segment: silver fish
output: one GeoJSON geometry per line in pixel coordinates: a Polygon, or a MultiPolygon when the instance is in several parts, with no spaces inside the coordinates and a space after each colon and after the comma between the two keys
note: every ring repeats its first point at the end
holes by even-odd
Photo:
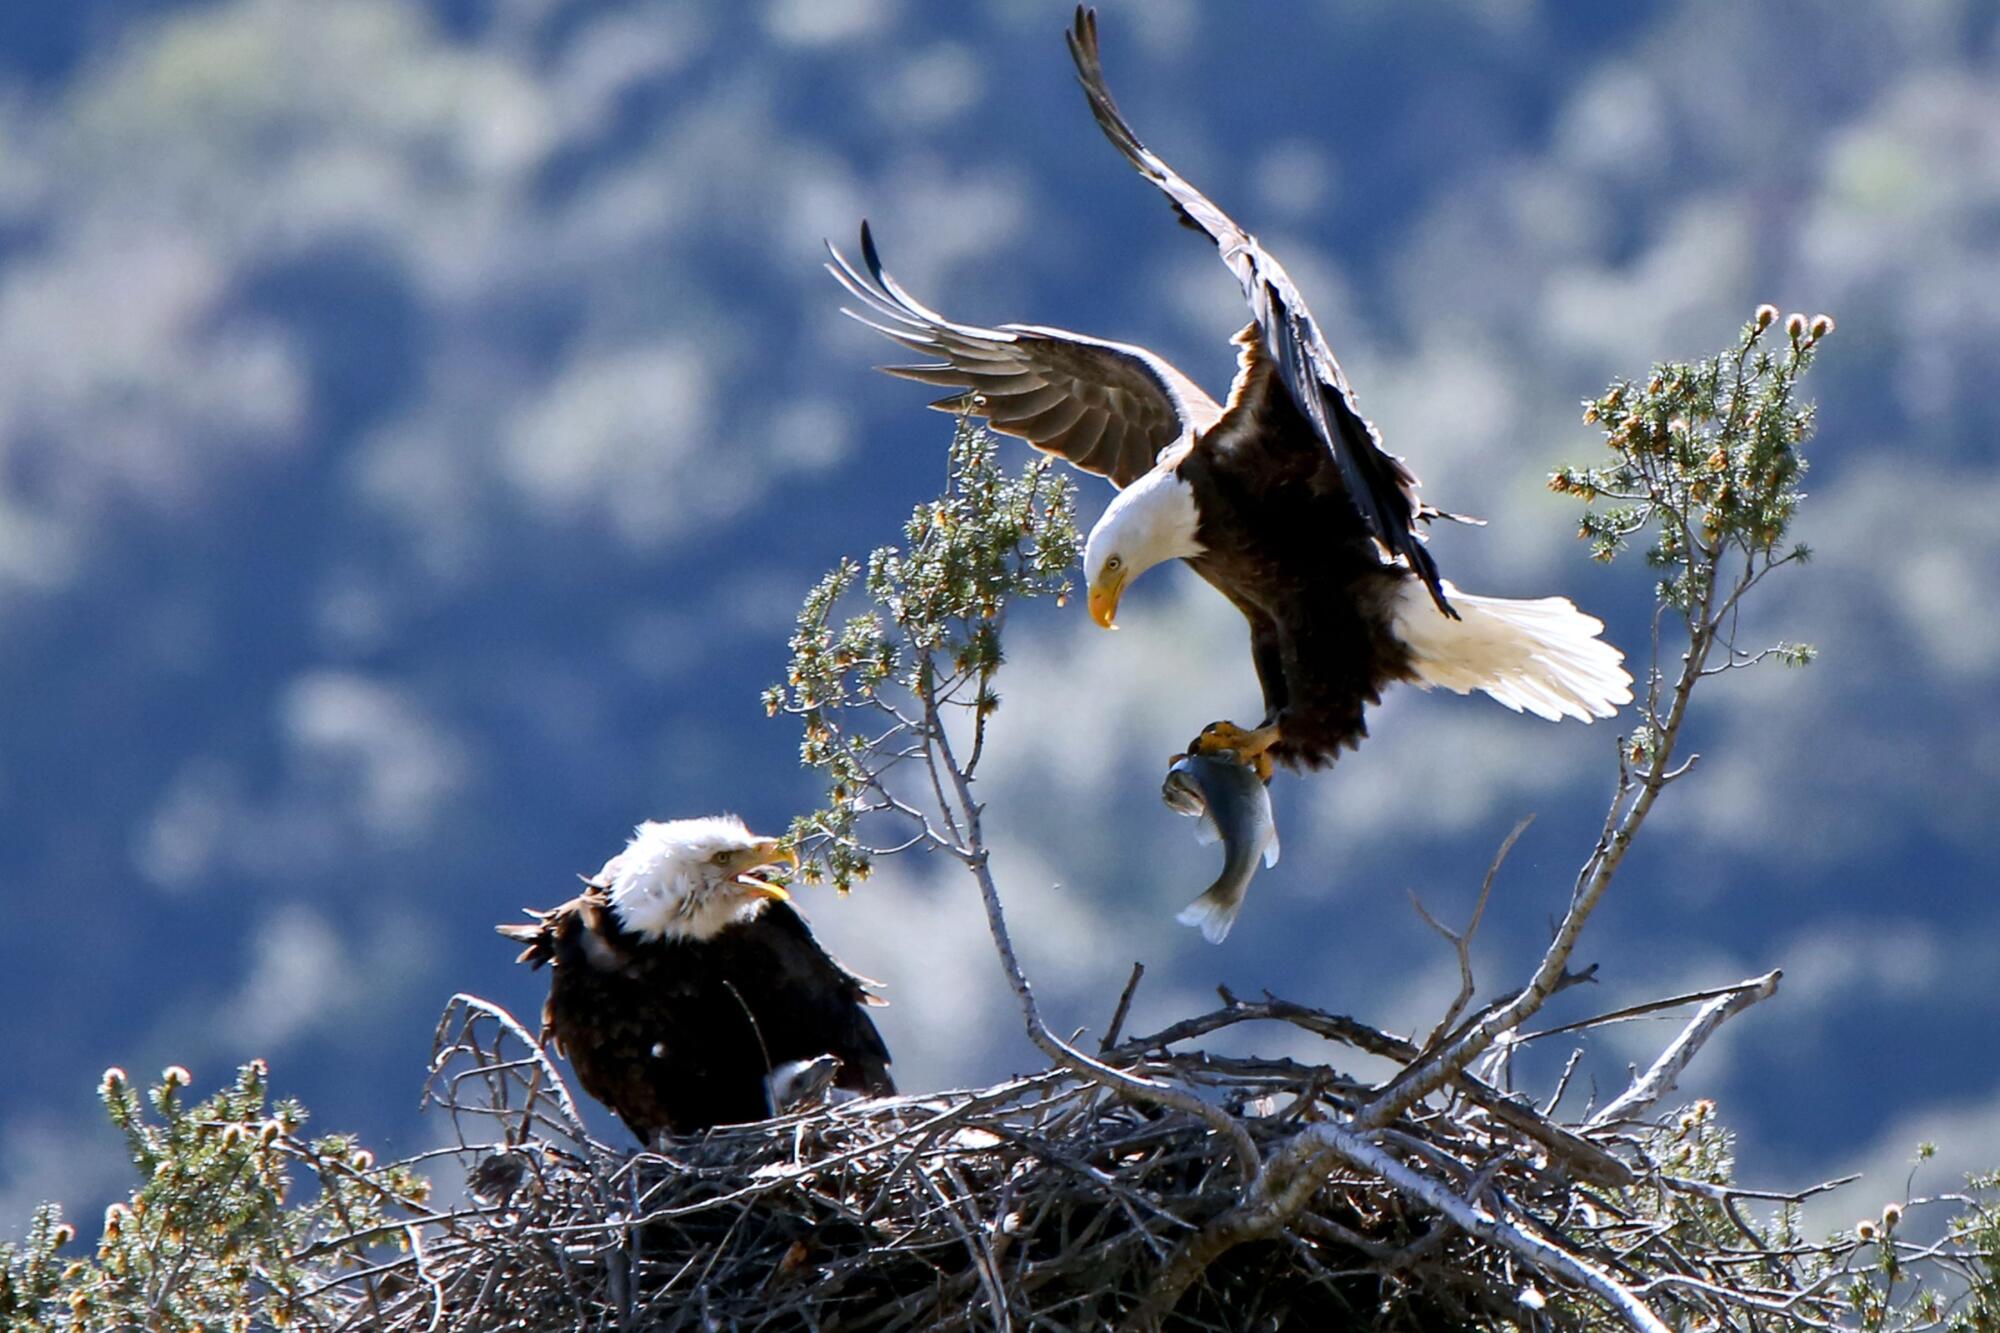
{"type": "Polygon", "coordinates": [[[1279,839],[1268,791],[1251,767],[1227,759],[1193,754],[1180,757],[1171,765],[1163,784],[1162,799],[1175,812],[1200,819],[1195,838],[1203,846],[1221,840],[1225,855],[1222,871],[1212,885],[1177,915],[1181,923],[1198,927],[1210,943],[1221,943],[1231,930],[1260,857],[1268,868],[1279,860],[1279,839]]]}

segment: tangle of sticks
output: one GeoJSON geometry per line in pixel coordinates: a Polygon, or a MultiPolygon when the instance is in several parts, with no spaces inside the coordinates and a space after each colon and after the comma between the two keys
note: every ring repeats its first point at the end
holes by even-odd
{"type": "MultiPolygon", "coordinates": [[[[1590,1270],[1663,1323],[1740,1327],[1839,1327],[1877,1250],[1857,1241],[1810,1245],[1797,1234],[1797,1202],[1840,1181],[1786,1196],[1731,1185],[1725,1136],[1704,1103],[1649,1124],[1620,1112],[1564,1122],[1472,1079],[1365,1137],[1349,1130],[1372,1090],[1329,1063],[1223,1056],[1184,1048],[1191,1039],[1251,1021],[1284,1023],[1343,1047],[1380,1052],[1415,1048],[1352,1020],[1275,1000],[1225,1002],[1211,1014],[1105,1048],[1106,1064],[1188,1094],[1234,1118],[1270,1164],[1319,1136],[1358,1159],[1313,1178],[1281,1228],[1232,1246],[1193,1277],[1169,1311],[1151,1309],[1163,1266],[1242,1199],[1235,1147],[1202,1117],[1134,1099],[1060,1067],[981,1089],[810,1106],[761,1124],[723,1128],[627,1155],[591,1139],[561,1074],[513,1017],[482,999],[456,996],[442,1019],[427,1100],[449,1119],[467,1174],[465,1203],[412,1226],[407,1253],[367,1271],[372,1301],[354,1283],[351,1317],[378,1329],[1079,1329],[1143,1322],[1171,1330],[1630,1326],[1629,1312],[1564,1269],[1590,1270]],[[1423,1200],[1408,1179],[1435,1181],[1448,1198],[1423,1200]]],[[[1978,1256],[1909,1246],[1909,1258],[1971,1265],[1978,1256]]],[[[1710,997],[1681,1034],[1698,1033],[1720,997],[1710,997]]],[[[1756,978],[1728,994],[1766,992],[1775,978],[1756,978]]]]}

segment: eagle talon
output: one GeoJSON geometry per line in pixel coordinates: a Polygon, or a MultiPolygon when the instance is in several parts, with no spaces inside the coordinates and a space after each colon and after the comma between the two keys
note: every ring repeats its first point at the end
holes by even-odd
{"type": "Polygon", "coordinates": [[[1278,724],[1272,723],[1249,731],[1227,720],[1210,723],[1189,745],[1189,753],[1204,754],[1251,766],[1263,783],[1268,784],[1273,776],[1273,763],[1268,752],[1282,738],[1278,724]]]}

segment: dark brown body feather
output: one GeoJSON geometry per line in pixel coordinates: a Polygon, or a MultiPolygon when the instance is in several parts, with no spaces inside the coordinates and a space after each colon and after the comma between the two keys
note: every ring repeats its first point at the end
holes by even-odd
{"type": "Polygon", "coordinates": [[[542,1039],[568,1058],[585,1090],[616,1113],[644,1143],[657,1132],[690,1133],[716,1125],[761,1120],[771,1115],[767,1077],[778,1065],[831,1053],[841,1061],[836,1086],[871,1095],[893,1094],[889,1052],[863,1006],[882,1002],[817,944],[803,919],[786,903],[770,903],[751,921],[734,923],[708,941],[648,940],[621,930],[604,892],[595,887],[530,923],[502,925],[500,933],[527,943],[519,961],[553,968],[542,1039]]]}
{"type": "Polygon", "coordinates": [[[1407,648],[1391,633],[1393,597],[1417,577],[1404,565],[1384,563],[1379,545],[1353,503],[1341,472],[1277,376],[1252,325],[1239,339],[1244,364],[1222,419],[1196,442],[1175,470],[1200,496],[1198,539],[1207,552],[1185,562],[1236,605],[1249,622],[1253,658],[1266,703],[1265,722],[1281,722],[1281,738],[1270,757],[1292,766],[1325,766],[1367,736],[1364,713],[1388,684],[1414,677],[1407,648]]]}

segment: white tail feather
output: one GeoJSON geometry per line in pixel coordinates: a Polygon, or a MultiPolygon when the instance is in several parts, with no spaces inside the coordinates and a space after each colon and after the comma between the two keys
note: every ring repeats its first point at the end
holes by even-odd
{"type": "Polygon", "coordinates": [[[1420,686],[1446,688],[1462,695],[1478,689],[1515,712],[1526,711],[1552,721],[1570,717],[1586,722],[1612,715],[1632,698],[1632,676],[1622,667],[1623,653],[1600,638],[1603,624],[1560,596],[1525,601],[1467,595],[1445,582],[1445,595],[1461,618],[1455,621],[1439,613],[1422,584],[1413,579],[1399,592],[1393,619],[1395,633],[1410,650],[1420,686]]]}

